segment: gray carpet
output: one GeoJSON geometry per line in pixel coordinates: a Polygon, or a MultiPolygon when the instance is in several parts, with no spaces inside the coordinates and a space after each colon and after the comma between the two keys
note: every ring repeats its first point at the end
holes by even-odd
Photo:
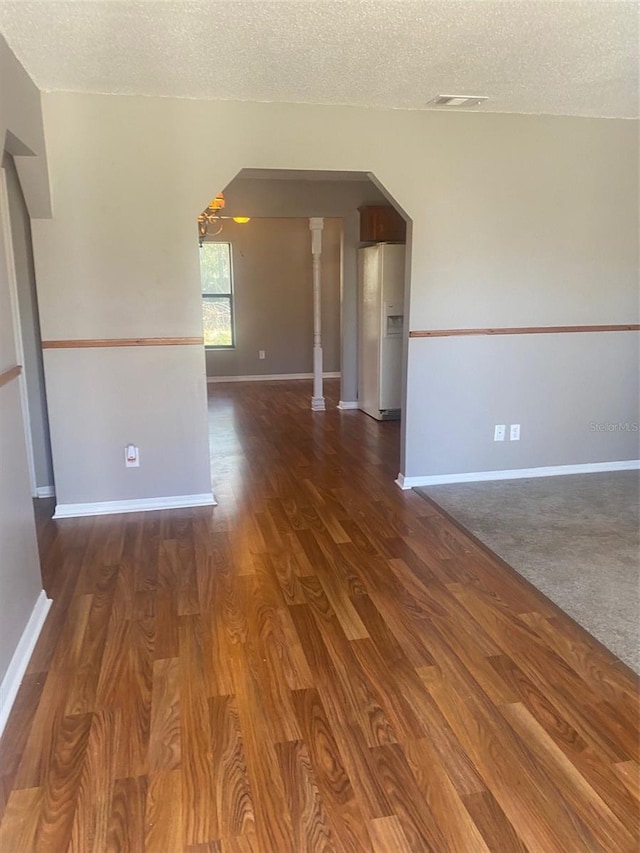
{"type": "Polygon", "coordinates": [[[639,473],[634,470],[608,473],[437,486],[417,490],[430,497],[637,672],[640,672],[640,596],[639,473]]]}

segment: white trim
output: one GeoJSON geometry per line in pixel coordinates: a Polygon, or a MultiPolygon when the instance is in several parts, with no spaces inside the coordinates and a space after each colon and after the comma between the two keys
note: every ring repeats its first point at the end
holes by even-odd
{"type": "Polygon", "coordinates": [[[14,702],[52,602],[46,595],[45,591],[41,590],[9,664],[8,668],[0,685],[0,736],[2,735],[14,702]]]}
{"type": "Polygon", "coordinates": [[[55,497],[55,490],[54,486],[49,485],[45,486],[37,487],[36,498],[46,498],[55,497]]]}
{"type": "Polygon", "coordinates": [[[308,220],[311,233],[312,272],[313,316],[313,391],[311,405],[312,411],[325,411],[325,405],[323,387],[323,362],[321,306],[322,296],[322,234],[325,220],[321,217],[312,217],[308,220]]]}
{"type": "Polygon", "coordinates": [[[359,405],[358,401],[342,401],[342,400],[338,402],[337,408],[341,410],[355,410],[359,409],[359,405]]]}
{"type": "Polygon", "coordinates": [[[406,490],[418,487],[458,483],[545,477],[565,475],[640,469],[640,460],[625,460],[619,461],[551,466],[525,469],[513,469],[479,472],[407,477],[400,473],[395,482],[401,489],[406,490]]]}
{"type": "Polygon", "coordinates": [[[9,203],[8,188],[5,169],[0,166],[0,221],[6,256],[6,265],[13,325],[16,358],[16,362],[22,366],[22,371],[18,377],[18,381],[21,403],[31,495],[37,497],[37,490],[33,444],[26,378],[24,351],[21,324],[18,291],[18,285],[15,264],[15,255],[12,236],[9,203]]]}
{"type": "MultiPolygon", "coordinates": [[[[300,373],[296,374],[269,374],[251,375],[229,376],[207,376],[207,383],[235,382],[254,381],[269,381],[292,380],[313,379],[313,373],[300,373]]],[[[324,372],[322,378],[340,378],[340,372],[324,372]]]]}
{"type": "Polygon", "coordinates": [[[218,505],[212,493],[137,499],[100,502],[92,502],[72,504],[57,504],[53,519],[61,518],[115,514],[201,506],[218,505]]]}

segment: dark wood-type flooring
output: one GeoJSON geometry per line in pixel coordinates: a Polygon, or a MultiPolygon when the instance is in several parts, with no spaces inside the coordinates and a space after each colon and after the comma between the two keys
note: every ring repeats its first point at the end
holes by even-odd
{"type": "Polygon", "coordinates": [[[0,745],[1,853],[29,851],[190,851],[200,853],[316,851],[559,851],[636,851],[638,847],[638,687],[628,670],[535,590],[416,493],[402,492],[392,483],[398,468],[398,424],[379,424],[358,412],[310,413],[308,383],[242,383],[213,387],[211,405],[213,478],[219,507],[50,521],[51,503],[38,511],[45,586],[55,601],[0,745]]]}

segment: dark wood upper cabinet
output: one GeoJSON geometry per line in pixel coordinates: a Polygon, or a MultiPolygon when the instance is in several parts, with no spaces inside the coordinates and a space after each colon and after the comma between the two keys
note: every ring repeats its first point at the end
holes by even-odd
{"type": "Polygon", "coordinates": [[[359,208],[360,218],[360,241],[372,243],[379,242],[406,242],[406,223],[402,216],[391,206],[366,206],[359,208]]]}

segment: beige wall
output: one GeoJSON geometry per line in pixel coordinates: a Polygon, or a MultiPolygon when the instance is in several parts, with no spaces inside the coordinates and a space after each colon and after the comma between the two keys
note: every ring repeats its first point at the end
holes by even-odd
{"type": "Polygon", "coordinates": [[[45,361],[54,460],[65,460],[56,469],[56,495],[58,505],[210,493],[211,485],[208,456],[208,425],[202,401],[206,397],[203,348],[197,346],[64,349],[47,351],[45,361]],[[124,448],[131,443],[140,448],[140,468],[124,468],[124,448]]]}
{"type": "MultiPolygon", "coordinates": [[[[312,373],[313,310],[311,242],[308,219],[293,218],[281,219],[252,218],[251,222],[243,225],[226,221],[222,234],[216,240],[231,242],[232,248],[236,344],[233,349],[208,350],[206,354],[207,374],[211,376],[230,376],[303,373],[312,373]],[[259,359],[259,350],[265,350],[265,359],[259,359]]],[[[337,372],[340,368],[340,265],[342,226],[341,219],[324,219],[322,254],[322,319],[324,372],[337,372]]]]}
{"type": "MultiPolygon", "coordinates": [[[[637,322],[638,213],[637,208],[637,123],[624,121],[479,114],[388,111],[294,105],[202,102],[149,98],[54,94],[43,96],[56,216],[33,224],[43,338],[199,335],[201,325],[197,244],[193,237],[194,217],[208,203],[212,187],[224,187],[242,167],[372,171],[414,222],[408,326],[413,329],[442,327],[637,322]],[[219,127],[214,156],[203,156],[202,141],[219,127]]],[[[582,407],[596,399],[599,418],[615,421],[637,401],[637,383],[628,381],[629,337],[617,335],[606,352],[610,373],[594,372],[591,359],[576,358],[576,337],[564,336],[556,344],[541,335],[531,344],[537,358],[523,366],[520,382],[507,393],[499,378],[506,371],[517,374],[522,342],[513,337],[483,344],[480,379],[466,342],[454,339],[446,351],[430,341],[410,340],[403,472],[410,476],[481,468],[495,449],[480,421],[481,412],[498,410],[507,398],[513,411],[534,409],[538,419],[519,418],[524,436],[517,449],[517,467],[535,467],[570,454],[572,463],[638,456],[635,435],[608,435],[597,448],[580,423],[566,417],[566,387],[574,388],[582,407]],[[547,362],[553,362],[556,382],[547,383],[547,362]],[[478,400],[473,387],[479,381],[486,393],[478,400]],[[547,429],[561,422],[563,432],[547,429]]],[[[65,500],[101,492],[91,457],[97,453],[108,456],[121,440],[91,388],[97,380],[109,386],[112,406],[119,405],[118,377],[127,364],[111,350],[101,350],[94,374],[70,367],[85,357],[72,349],[64,366],[48,355],[44,363],[49,383],[55,472],[70,471],[65,500]],[[53,385],[57,399],[77,399],[85,426],[72,458],[58,439],[78,416],[51,399],[53,385]]],[[[204,380],[201,396],[173,388],[175,430],[165,454],[188,454],[189,470],[207,470],[204,380]]],[[[132,399],[123,391],[142,451],[157,442],[158,422],[142,400],[132,399]]],[[[167,384],[152,361],[137,372],[137,380],[151,398],[165,393],[167,384]]],[[[141,467],[137,483],[140,494],[161,494],[156,470],[141,467]]],[[[505,448],[491,467],[515,467],[505,448]]],[[[180,488],[200,493],[201,483],[181,481],[180,488]]],[[[606,346],[593,335],[585,348],[606,346]]]]}
{"type": "Polygon", "coordinates": [[[638,458],[638,434],[631,425],[640,423],[637,394],[639,354],[637,334],[624,332],[600,334],[586,333],[419,339],[412,342],[410,372],[419,381],[422,393],[412,400],[411,442],[426,461],[415,463],[424,466],[411,471],[410,476],[449,474],[614,461],[638,458]],[[493,442],[494,424],[521,424],[521,441],[493,442]],[[430,413],[434,402],[446,412],[458,412],[460,417],[452,417],[447,429],[443,429],[430,413]],[[600,428],[594,425],[610,423],[617,426],[600,428]],[[629,424],[629,431],[616,425],[629,424]],[[437,365],[437,370],[427,369],[428,365],[437,365]]]}
{"type": "MultiPolygon", "coordinates": [[[[5,674],[41,589],[41,580],[29,479],[23,415],[20,397],[20,380],[14,380],[0,388],[0,681],[5,674]]],[[[29,149],[37,156],[19,158],[23,166],[22,172],[28,179],[28,201],[42,214],[47,208],[48,185],[37,180],[47,173],[42,167],[44,147],[39,93],[0,37],[0,142],[15,152],[29,149]]],[[[14,331],[7,265],[8,241],[0,229],[0,374],[20,361],[14,331]]],[[[0,203],[7,209],[9,200],[0,196],[0,203]]]]}

